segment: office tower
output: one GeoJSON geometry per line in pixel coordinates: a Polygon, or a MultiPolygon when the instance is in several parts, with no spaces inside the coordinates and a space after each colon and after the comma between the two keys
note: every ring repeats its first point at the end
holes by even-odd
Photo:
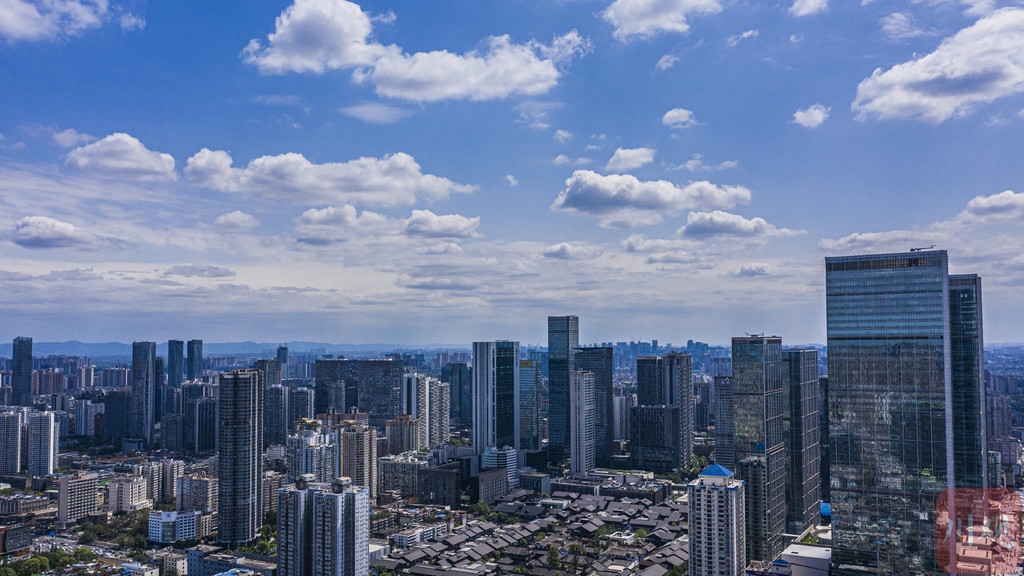
{"type": "Polygon", "coordinates": [[[169,387],[175,388],[179,388],[184,380],[185,376],[184,342],[180,340],[168,340],[167,372],[168,378],[167,383],[169,387]]]}
{"type": "Polygon", "coordinates": [[[310,475],[315,482],[329,482],[341,475],[338,468],[339,458],[339,447],[334,433],[327,433],[322,429],[303,429],[288,437],[286,449],[286,483],[293,483],[305,475],[310,475]]]}
{"type": "Polygon", "coordinates": [[[360,424],[350,424],[343,427],[340,431],[340,474],[351,479],[356,486],[368,487],[370,496],[376,502],[377,458],[377,437],[375,428],[360,424]]]}
{"type": "Polygon", "coordinates": [[[217,512],[219,505],[219,480],[215,477],[190,473],[179,478],[177,484],[178,496],[175,508],[180,511],[196,510],[204,512],[217,512]]]}
{"type": "Polygon", "coordinates": [[[745,490],[743,481],[735,479],[734,473],[718,464],[710,466],[698,475],[697,479],[687,484],[689,507],[689,536],[690,542],[689,567],[691,576],[743,576],[747,563],[745,541],[745,490]]]}
{"type": "Polygon", "coordinates": [[[419,450],[422,445],[420,439],[421,426],[418,419],[414,418],[407,414],[401,414],[394,420],[388,420],[386,423],[386,437],[388,441],[388,453],[392,455],[402,454],[402,453],[419,450]]]}
{"type": "MultiPolygon", "coordinates": [[[[173,408],[174,389],[168,390],[166,383],[166,366],[164,357],[154,356],[154,383],[153,412],[154,430],[156,423],[160,421],[165,412],[166,399],[170,396],[173,408]]],[[[155,343],[154,345],[154,354],[155,352],[155,343]]]]}
{"type": "Polygon", "coordinates": [[[676,406],[645,406],[639,405],[629,409],[629,420],[630,464],[632,468],[657,472],[674,472],[680,468],[680,432],[681,428],[680,408],[676,406]]]}
{"type": "Polygon", "coordinates": [[[278,491],[278,569],[280,576],[312,576],[316,575],[363,576],[369,572],[369,510],[371,497],[366,487],[353,487],[348,478],[339,478],[328,484],[302,479],[293,486],[283,488],[278,491]]]}
{"type": "Polygon", "coordinates": [[[22,432],[24,420],[24,414],[22,410],[14,410],[10,411],[0,412],[0,474],[18,474],[21,470],[21,458],[22,432]]]}
{"type": "Polygon", "coordinates": [[[98,475],[94,473],[80,473],[73,475],[61,475],[58,481],[58,505],[57,526],[63,528],[74,524],[83,518],[97,511],[99,507],[98,488],[98,475]]]}
{"type": "Polygon", "coordinates": [[[612,347],[584,347],[576,350],[574,359],[575,369],[593,373],[595,386],[594,394],[595,416],[594,428],[595,440],[595,465],[600,466],[608,466],[610,457],[612,453],[613,429],[613,351],[612,347]]]}
{"type": "Polygon", "coordinates": [[[235,370],[221,373],[218,398],[219,413],[218,418],[219,541],[230,548],[235,549],[257,538],[262,521],[260,514],[260,502],[262,473],[263,389],[258,370],[235,370]]]}
{"type": "Polygon", "coordinates": [[[161,420],[161,447],[166,450],[175,451],[186,451],[184,431],[185,433],[185,417],[181,414],[166,414],[161,420]]]}
{"type": "Polygon", "coordinates": [[[154,417],[156,386],[156,346],[154,342],[134,342],[131,378],[132,382],[131,389],[132,400],[131,437],[143,441],[147,447],[151,445],[154,417]]]}
{"type": "Polygon", "coordinates": [[[517,450],[509,446],[502,448],[488,447],[481,456],[481,469],[485,470],[489,469],[502,468],[506,470],[506,485],[511,488],[519,487],[519,478],[518,455],[517,450]]]}
{"type": "Polygon", "coordinates": [[[569,383],[570,373],[574,368],[574,354],[579,345],[579,316],[548,316],[548,376],[549,384],[548,419],[549,457],[552,462],[560,462],[569,456],[568,446],[569,442],[569,383]]]}
{"type": "Polygon", "coordinates": [[[520,378],[520,447],[524,450],[537,450],[540,446],[540,406],[539,389],[542,383],[541,368],[539,364],[531,360],[519,360],[520,378]]]}
{"type": "Polygon", "coordinates": [[[265,420],[264,441],[267,446],[274,444],[279,445],[284,445],[290,432],[288,419],[287,390],[282,386],[268,386],[265,391],[265,420]]]}
{"type": "Polygon", "coordinates": [[[720,376],[714,376],[714,408],[715,430],[715,462],[729,469],[736,469],[736,462],[734,446],[735,432],[735,423],[732,386],[732,375],[720,376]]]}
{"type": "Polygon", "coordinates": [[[187,342],[187,350],[188,354],[186,368],[186,378],[191,381],[192,380],[202,379],[203,369],[203,341],[198,339],[194,339],[187,342]]]}
{"type": "Polygon", "coordinates": [[[812,349],[802,350],[783,350],[784,385],[787,390],[783,419],[783,432],[785,436],[786,470],[785,492],[786,510],[786,529],[789,534],[799,535],[816,525],[820,516],[821,488],[819,431],[818,366],[817,351],[812,349]]]}
{"type": "Polygon", "coordinates": [[[186,446],[191,446],[193,451],[197,454],[207,454],[218,450],[218,433],[219,429],[218,416],[219,393],[217,397],[202,397],[195,400],[192,405],[192,413],[186,420],[185,433],[190,435],[185,438],[186,446]]]}
{"type": "Polygon", "coordinates": [[[828,376],[821,376],[818,380],[819,440],[820,452],[819,466],[820,474],[820,497],[822,502],[831,502],[831,495],[830,486],[831,478],[830,467],[831,459],[828,388],[828,376]]]}
{"type": "Polygon", "coordinates": [[[829,438],[834,564],[841,573],[844,569],[843,550],[861,551],[880,564],[880,573],[936,573],[936,499],[943,490],[954,487],[976,488],[986,472],[984,421],[976,407],[985,405],[979,365],[982,340],[980,280],[975,276],[949,275],[946,251],[915,251],[904,253],[830,257],[825,260],[828,351],[829,438]]]}
{"type": "Polygon", "coordinates": [[[630,440],[630,410],[634,407],[632,402],[636,396],[616,396],[612,398],[613,414],[612,432],[613,440],[630,440]]]}
{"type": "Polygon", "coordinates": [[[664,356],[646,356],[637,358],[637,407],[630,410],[630,439],[631,459],[635,466],[654,471],[669,472],[685,467],[692,458],[692,359],[688,354],[677,353],[664,356]]]}
{"type": "Polygon", "coordinates": [[[573,371],[570,375],[570,471],[572,475],[585,475],[595,467],[595,446],[596,442],[595,425],[595,380],[593,372],[573,371]]]}
{"type": "Polygon", "coordinates": [[[474,342],[473,347],[473,382],[474,386],[473,431],[473,447],[475,453],[480,454],[489,447],[520,449],[519,378],[519,343],[512,341],[496,341],[492,342],[474,342]]]}
{"type": "Polygon", "coordinates": [[[312,419],[315,415],[314,411],[315,393],[313,389],[302,387],[296,387],[294,388],[287,388],[287,405],[288,415],[287,428],[290,434],[296,430],[296,422],[302,419],[312,419]]]}
{"type": "Polygon", "coordinates": [[[132,398],[130,389],[123,388],[109,391],[105,395],[103,401],[104,408],[103,425],[103,438],[105,442],[110,442],[117,446],[121,443],[122,438],[130,436],[132,411],[132,398]]]}
{"type": "Polygon", "coordinates": [[[472,425],[473,401],[472,372],[468,362],[451,362],[443,366],[441,380],[449,384],[451,397],[451,419],[460,426],[472,425]]]}
{"type": "Polygon", "coordinates": [[[282,372],[282,377],[286,377],[287,368],[289,353],[289,348],[285,345],[281,345],[277,348],[276,357],[278,362],[280,363],[282,372]]]}
{"type": "Polygon", "coordinates": [[[748,336],[732,338],[732,362],[733,376],[731,380],[733,423],[732,449],[737,478],[744,480],[746,487],[747,561],[774,561],[784,549],[782,537],[785,531],[786,515],[785,489],[786,477],[786,458],[783,419],[786,391],[783,386],[782,343],[779,337],[748,336]]]}
{"type": "Polygon", "coordinates": [[[33,394],[32,389],[32,350],[33,340],[29,337],[16,337],[13,342],[12,374],[11,378],[12,394],[12,404],[18,406],[31,406],[33,394]]]}
{"type": "Polygon", "coordinates": [[[693,430],[703,432],[708,431],[713,421],[713,387],[712,382],[708,381],[694,382],[694,413],[693,430]]]}
{"type": "Polygon", "coordinates": [[[28,443],[29,447],[28,460],[28,475],[34,477],[41,477],[53,474],[57,465],[58,445],[59,436],[53,412],[49,411],[30,412],[28,416],[28,443]]]}
{"type": "Polygon", "coordinates": [[[326,414],[331,408],[338,412],[347,412],[350,407],[357,407],[359,411],[368,414],[370,425],[380,430],[384,429],[386,420],[393,419],[402,411],[402,386],[404,370],[401,358],[389,359],[349,360],[317,360],[315,364],[315,414],[326,414]]]}

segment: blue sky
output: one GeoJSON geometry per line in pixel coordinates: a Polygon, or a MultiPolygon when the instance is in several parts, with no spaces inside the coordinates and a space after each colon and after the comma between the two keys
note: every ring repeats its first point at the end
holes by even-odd
{"type": "Polygon", "coordinates": [[[952,271],[982,274],[987,342],[1024,341],[1024,186],[1024,5],[990,0],[732,2],[727,0],[352,2],[333,0],[150,3],[142,0],[0,0],[0,339],[29,334],[39,340],[307,340],[420,344],[502,339],[544,343],[547,315],[578,314],[584,342],[635,339],[727,341],[746,332],[774,333],[791,343],[824,342],[823,256],[936,246],[949,251],[952,271]]]}

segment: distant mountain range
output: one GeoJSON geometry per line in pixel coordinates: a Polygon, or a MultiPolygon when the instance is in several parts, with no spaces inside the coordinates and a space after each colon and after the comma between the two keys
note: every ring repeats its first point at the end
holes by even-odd
{"type": "MultiPolygon", "coordinates": [[[[342,344],[302,341],[286,342],[290,354],[303,353],[314,350],[332,354],[365,355],[365,354],[401,352],[413,350],[444,350],[469,349],[469,345],[456,345],[434,344],[422,346],[412,346],[376,343],[372,344],[342,344]]],[[[85,343],[77,341],[65,342],[33,342],[33,356],[60,355],[81,356],[93,358],[108,357],[131,357],[132,345],[119,342],[93,343],[85,343]]],[[[211,356],[275,354],[277,348],[281,343],[263,343],[247,341],[225,343],[203,342],[203,354],[211,356]]],[[[9,342],[0,344],[0,356],[11,357],[13,353],[13,344],[9,342]]],[[[167,341],[157,344],[157,355],[167,356],[167,341]]]]}

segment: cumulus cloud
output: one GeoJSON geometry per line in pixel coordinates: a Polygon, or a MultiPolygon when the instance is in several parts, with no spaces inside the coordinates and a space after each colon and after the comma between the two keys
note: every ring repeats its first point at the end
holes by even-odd
{"type": "Polygon", "coordinates": [[[459,254],[463,253],[463,250],[457,243],[448,241],[450,242],[443,242],[429,246],[422,250],[422,253],[436,255],[455,254],[459,254]]]}
{"type": "Polygon", "coordinates": [[[571,131],[560,129],[555,131],[553,138],[561,143],[565,143],[572,139],[573,135],[571,131]]]}
{"type": "Polygon", "coordinates": [[[766,276],[771,274],[771,268],[769,264],[765,263],[751,263],[740,267],[737,269],[730,272],[730,275],[736,277],[753,277],[766,276]]]}
{"type": "Polygon", "coordinates": [[[727,160],[717,164],[707,164],[704,160],[703,154],[694,153],[691,159],[678,167],[691,171],[718,171],[727,169],[736,168],[739,164],[737,160],[727,160]]]}
{"type": "Polygon", "coordinates": [[[822,124],[829,116],[831,108],[818,103],[803,109],[799,109],[794,113],[792,122],[807,128],[816,128],[822,124]]]}
{"type": "Polygon", "coordinates": [[[361,158],[343,163],[314,164],[300,154],[293,153],[255,158],[244,168],[233,168],[231,156],[227,152],[204,149],[188,159],[184,174],[192,184],[226,192],[244,192],[299,204],[351,204],[378,206],[411,205],[421,198],[431,201],[444,199],[453,193],[469,193],[475,190],[475,186],[458,184],[445,178],[423,173],[413,157],[402,152],[378,158],[361,158]]]}
{"type": "Polygon", "coordinates": [[[792,230],[785,228],[778,228],[761,218],[746,219],[742,216],[718,210],[704,212],[692,212],[687,215],[687,224],[677,230],[677,235],[681,237],[703,240],[719,237],[728,237],[754,240],[793,236],[805,233],[801,230],[792,230]]]}
{"type": "Polygon", "coordinates": [[[235,272],[221,266],[192,264],[193,265],[179,265],[168,268],[163,274],[164,277],[173,276],[211,278],[223,278],[236,276],[235,272]]]}
{"type": "Polygon", "coordinates": [[[852,106],[858,120],[906,118],[938,124],[953,116],[966,116],[978,105],[1024,92],[1024,17],[1024,8],[1008,7],[999,10],[944,40],[934,52],[883,71],[879,69],[858,85],[857,94],[852,106]]]}
{"type": "Polygon", "coordinates": [[[962,215],[984,219],[1019,221],[1024,220],[1024,193],[1016,193],[1011,190],[1007,190],[997,194],[986,196],[977,196],[969,201],[962,215]]]}
{"type": "Polygon", "coordinates": [[[95,141],[95,137],[88,134],[78,132],[70,128],[53,134],[54,141],[59,145],[66,148],[77,146],[95,141]]]}
{"type": "Polygon", "coordinates": [[[86,30],[100,27],[109,10],[109,0],[65,0],[57,1],[35,0],[5,0],[0,7],[0,35],[8,41],[32,41],[53,40],[63,37],[76,36],[86,30]]]}
{"type": "Polygon", "coordinates": [[[11,241],[24,248],[37,249],[71,248],[81,250],[93,250],[112,247],[122,247],[125,243],[117,239],[100,236],[89,232],[70,223],[43,216],[30,216],[21,219],[16,222],[10,236],[11,241]]]}
{"type": "Polygon", "coordinates": [[[661,57],[656,64],[656,68],[663,71],[668,70],[675,66],[679,59],[678,57],[670,54],[666,54],[661,57]]]}
{"type": "Polygon", "coordinates": [[[642,147],[640,148],[630,149],[618,148],[608,162],[605,168],[610,171],[617,171],[628,170],[640,167],[646,164],[653,162],[655,151],[650,148],[642,147]]]}
{"type": "Polygon", "coordinates": [[[880,21],[883,32],[889,39],[900,40],[924,36],[930,33],[915,26],[912,22],[910,16],[897,12],[884,17],[880,21]]]}
{"type": "Polygon", "coordinates": [[[667,126],[674,129],[684,129],[698,124],[692,111],[682,108],[677,108],[667,111],[663,116],[662,121],[663,125],[667,126]]]}
{"type": "Polygon", "coordinates": [[[701,259],[696,255],[686,251],[676,250],[678,251],[663,252],[655,253],[650,255],[645,258],[645,263],[650,264],[691,264],[698,263],[701,259]]]}
{"type": "Polygon", "coordinates": [[[343,114],[355,118],[369,124],[383,125],[394,124],[412,115],[412,111],[404,108],[377,103],[367,103],[363,104],[344,107],[339,110],[343,114]]]}
{"type": "Polygon", "coordinates": [[[122,15],[119,20],[120,27],[124,31],[132,31],[145,29],[146,21],[142,18],[133,14],[128,13],[122,15]]]}
{"type": "Polygon", "coordinates": [[[600,225],[609,228],[648,225],[660,222],[664,217],[676,214],[683,210],[695,208],[713,209],[728,208],[750,201],[751,193],[747,188],[740,186],[718,186],[706,181],[692,182],[681,187],[667,181],[642,181],[631,175],[612,175],[604,176],[588,170],[577,170],[566,182],[566,187],[553,202],[551,210],[601,217],[600,225]]]}
{"type": "Polygon", "coordinates": [[[259,222],[253,215],[237,210],[223,214],[217,217],[214,222],[218,227],[235,230],[251,229],[259,226],[259,222]]]}
{"type": "Polygon", "coordinates": [[[71,167],[106,178],[127,179],[142,181],[175,181],[178,176],[175,170],[175,159],[169,154],[149,150],[137,139],[125,133],[114,133],[100,140],[73,150],[67,154],[66,164],[71,167]]]}
{"type": "Polygon", "coordinates": [[[406,234],[420,236],[439,238],[463,238],[480,236],[476,231],[480,223],[480,217],[470,218],[456,214],[438,215],[428,210],[414,210],[410,218],[405,221],[403,230],[406,234]]]}
{"type": "MultiPolygon", "coordinates": [[[[371,82],[379,95],[413,101],[464,100],[491,100],[516,95],[534,95],[546,92],[556,84],[561,75],[560,66],[589,51],[589,43],[575,31],[556,37],[549,45],[534,41],[515,45],[507,35],[485,39],[480,49],[457,55],[444,50],[406,54],[396,45],[386,46],[372,41],[374,19],[353,2],[332,0],[296,0],[276,20],[274,32],[268,35],[265,43],[252,39],[242,52],[245,62],[256,65],[263,74],[281,74],[291,72],[321,74],[329,70],[352,69],[355,82],[371,82]]],[[[376,21],[385,22],[395,19],[392,14],[376,21]]]]}
{"type": "Polygon", "coordinates": [[[325,208],[307,210],[297,219],[296,240],[302,245],[323,246],[347,241],[354,234],[378,236],[397,233],[397,223],[383,215],[369,211],[358,212],[351,204],[339,207],[329,206],[325,208]]]}
{"type": "Polygon", "coordinates": [[[562,242],[546,247],[541,253],[543,257],[565,260],[587,260],[597,258],[603,253],[599,248],[588,246],[579,246],[571,244],[567,242],[562,242]]]}
{"type": "Polygon", "coordinates": [[[759,30],[755,29],[751,29],[745,31],[740,34],[730,36],[727,40],[727,46],[734,47],[744,40],[753,38],[757,38],[759,34],[759,30]]]}
{"type": "Polygon", "coordinates": [[[602,18],[614,27],[613,36],[620,41],[626,41],[634,39],[648,39],[662,33],[673,33],[686,34],[690,28],[688,18],[693,15],[712,14],[721,11],[722,6],[719,0],[616,0],[601,13],[602,18]]]}
{"type": "Polygon", "coordinates": [[[790,14],[796,17],[803,17],[813,15],[828,10],[828,5],[827,0],[795,0],[789,10],[790,14]]]}

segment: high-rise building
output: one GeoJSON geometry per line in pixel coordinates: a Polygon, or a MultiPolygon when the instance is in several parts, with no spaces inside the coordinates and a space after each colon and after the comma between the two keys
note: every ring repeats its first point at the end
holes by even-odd
{"type": "Polygon", "coordinates": [[[595,380],[593,372],[579,371],[572,371],[570,376],[570,470],[573,475],[585,475],[595,467],[596,438],[595,429],[595,380]]]}
{"type": "Polygon", "coordinates": [[[634,466],[656,471],[672,471],[686,466],[692,458],[692,358],[685,353],[674,353],[663,356],[645,356],[637,358],[637,406],[630,411],[630,441],[631,457],[634,466]]]}
{"type": "Polygon", "coordinates": [[[820,468],[818,376],[817,351],[812,349],[798,350],[783,350],[784,384],[787,394],[787,401],[784,407],[783,423],[786,449],[786,474],[785,489],[787,533],[798,535],[816,525],[820,516],[821,488],[820,468]]]}
{"type": "Polygon", "coordinates": [[[378,484],[377,491],[379,495],[391,491],[398,491],[403,498],[416,497],[418,492],[418,470],[430,466],[431,458],[430,454],[421,452],[407,452],[402,454],[383,456],[378,459],[378,484]]]}
{"type": "Polygon", "coordinates": [[[519,364],[520,376],[520,445],[522,450],[537,450],[540,446],[540,398],[539,391],[542,384],[541,368],[539,364],[531,360],[520,360],[519,364]]]}
{"type": "Polygon", "coordinates": [[[549,390],[548,415],[549,457],[554,462],[560,462],[569,456],[569,386],[570,372],[574,370],[574,360],[575,352],[579,347],[579,316],[548,316],[548,374],[549,390]]]}
{"type": "Polygon", "coordinates": [[[325,414],[332,409],[340,413],[354,406],[360,411],[368,414],[370,425],[383,431],[386,420],[395,418],[401,412],[404,369],[401,358],[393,359],[346,360],[317,360],[315,364],[315,414],[325,414]]]}
{"type": "Polygon", "coordinates": [[[422,445],[420,439],[421,428],[419,420],[407,414],[401,414],[394,420],[388,420],[386,423],[386,435],[388,442],[388,454],[395,455],[413,451],[418,451],[422,445]]]}
{"type": "Polygon", "coordinates": [[[133,342],[133,350],[131,379],[132,407],[131,430],[131,438],[143,441],[147,447],[151,445],[153,428],[155,421],[156,381],[156,344],[152,342],[133,342]]]}
{"type": "Polygon", "coordinates": [[[218,400],[218,430],[219,445],[217,466],[219,483],[219,540],[227,546],[234,549],[256,539],[262,522],[260,501],[262,475],[263,389],[260,379],[260,372],[255,370],[235,370],[221,373],[218,400]]]}
{"type": "Polygon", "coordinates": [[[612,454],[613,432],[613,347],[584,347],[577,350],[574,357],[575,369],[593,373],[595,386],[594,395],[595,400],[594,425],[595,447],[595,461],[597,466],[609,466],[609,459],[612,454]]]}
{"type": "Polygon", "coordinates": [[[482,454],[487,447],[520,449],[519,343],[512,341],[496,341],[492,342],[474,342],[473,347],[473,381],[474,385],[473,446],[475,453],[482,454]]]}
{"type": "Polygon", "coordinates": [[[690,541],[689,570],[690,576],[743,576],[747,565],[745,541],[745,495],[744,482],[734,478],[734,473],[718,464],[714,464],[705,469],[695,480],[687,484],[689,507],[689,537],[690,541]]]}
{"type": "Polygon", "coordinates": [[[96,420],[98,415],[104,413],[104,404],[95,402],[88,400],[81,399],[76,402],[74,411],[75,417],[75,436],[92,437],[96,435],[96,420]]]}
{"type": "Polygon", "coordinates": [[[336,434],[322,429],[303,429],[288,437],[286,449],[286,483],[293,483],[305,475],[311,475],[313,480],[319,482],[329,482],[340,475],[339,466],[339,448],[336,434]]]}
{"type": "Polygon", "coordinates": [[[219,480],[215,477],[196,474],[184,475],[178,479],[178,496],[176,504],[177,510],[196,510],[204,512],[217,512],[219,505],[219,480]]]}
{"type": "Polygon", "coordinates": [[[473,401],[472,372],[468,362],[450,362],[442,368],[441,380],[449,384],[451,397],[451,419],[461,426],[472,425],[473,401]]]}
{"type": "Polygon", "coordinates": [[[107,442],[112,442],[116,446],[120,444],[123,438],[131,436],[132,402],[131,389],[123,388],[109,391],[105,395],[103,401],[104,408],[103,425],[103,439],[107,442]]]}
{"type": "Polygon", "coordinates": [[[35,477],[41,477],[53,474],[57,464],[59,437],[57,426],[54,416],[54,412],[48,411],[30,412],[28,416],[28,475],[35,477]]]}
{"type": "Polygon", "coordinates": [[[347,478],[339,478],[328,484],[302,479],[294,485],[278,490],[278,571],[281,576],[312,576],[316,575],[363,576],[369,572],[369,512],[371,496],[367,487],[354,487],[347,478]]]}
{"type": "Polygon", "coordinates": [[[450,385],[435,378],[428,378],[428,384],[429,398],[428,447],[435,448],[449,443],[451,431],[450,408],[451,401],[450,392],[450,385]]]}
{"type": "Polygon", "coordinates": [[[377,437],[375,427],[352,423],[345,426],[339,431],[341,448],[340,453],[341,464],[340,469],[341,476],[349,477],[354,485],[368,487],[370,497],[376,502],[377,470],[377,437]]]}
{"type": "Polygon", "coordinates": [[[184,342],[180,340],[168,340],[168,346],[167,369],[167,385],[172,388],[180,388],[185,377],[184,350],[184,342]]]}
{"type": "Polygon", "coordinates": [[[188,354],[186,368],[186,378],[190,380],[202,379],[203,367],[203,341],[198,339],[194,339],[187,342],[187,350],[188,354]]]}
{"type": "Polygon", "coordinates": [[[296,422],[302,419],[312,419],[315,415],[314,409],[315,393],[312,388],[298,387],[289,387],[287,390],[287,408],[288,414],[287,427],[289,434],[296,430],[296,422]]]}
{"type": "Polygon", "coordinates": [[[24,421],[24,410],[11,410],[0,413],[0,474],[18,474],[21,470],[21,458],[22,436],[24,421]]]}
{"type": "Polygon", "coordinates": [[[282,364],[277,360],[260,359],[256,361],[255,367],[261,374],[261,382],[264,388],[264,449],[271,444],[283,444],[287,433],[284,429],[285,414],[283,404],[283,390],[275,390],[272,395],[268,391],[274,387],[281,387],[282,379],[281,372],[282,364]]]}
{"type": "Polygon", "coordinates": [[[276,357],[281,366],[282,373],[282,377],[286,377],[286,370],[288,362],[289,352],[289,348],[285,345],[279,345],[276,352],[276,357]]]}
{"type": "MultiPolygon", "coordinates": [[[[437,447],[448,442],[450,434],[450,385],[435,378],[412,372],[404,375],[402,390],[402,414],[410,416],[419,423],[419,437],[416,449],[437,447]]],[[[386,426],[396,420],[387,420],[386,426]]]]}
{"type": "Polygon", "coordinates": [[[747,336],[732,338],[732,365],[733,375],[731,381],[733,424],[732,450],[736,476],[746,483],[747,560],[770,562],[782,554],[786,520],[786,503],[785,499],[786,465],[785,438],[783,431],[783,416],[786,393],[783,382],[782,343],[779,337],[747,336]]]}
{"type": "Polygon", "coordinates": [[[18,337],[13,340],[13,350],[11,385],[12,389],[12,404],[18,406],[31,406],[33,394],[32,389],[32,375],[33,357],[32,352],[33,340],[29,337],[18,337]]]}
{"type": "Polygon", "coordinates": [[[845,550],[858,551],[879,563],[879,573],[936,574],[936,500],[943,490],[955,487],[975,488],[983,486],[986,473],[984,398],[980,367],[982,340],[980,279],[972,275],[949,275],[947,252],[930,250],[901,253],[832,257],[825,259],[828,354],[829,437],[834,565],[839,573],[846,572],[845,550]]]}
{"type": "Polygon", "coordinates": [[[97,511],[99,507],[98,484],[98,475],[94,473],[79,473],[72,475],[61,475],[58,482],[58,505],[57,526],[62,528],[72,525],[81,519],[97,511]]]}

